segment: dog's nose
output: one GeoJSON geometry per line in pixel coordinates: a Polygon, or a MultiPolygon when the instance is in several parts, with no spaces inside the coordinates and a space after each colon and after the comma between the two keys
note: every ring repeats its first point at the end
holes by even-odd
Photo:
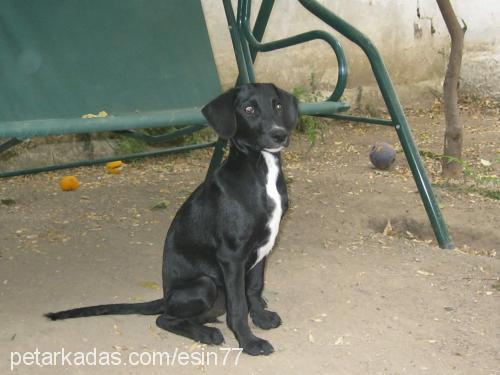
{"type": "Polygon", "coordinates": [[[281,144],[285,143],[288,137],[288,133],[284,130],[280,128],[276,128],[271,131],[271,137],[277,144],[281,144]]]}

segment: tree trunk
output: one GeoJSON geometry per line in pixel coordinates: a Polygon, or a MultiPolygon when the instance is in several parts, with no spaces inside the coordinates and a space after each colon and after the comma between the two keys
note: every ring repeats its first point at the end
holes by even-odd
{"type": "Polygon", "coordinates": [[[461,159],[462,155],[463,131],[463,127],[459,120],[458,99],[458,89],[464,42],[464,35],[467,27],[462,28],[456,16],[452,6],[449,0],[436,0],[446,25],[451,38],[451,49],[446,73],[443,88],[445,119],[446,123],[444,141],[444,146],[442,164],[442,176],[448,178],[456,178],[461,176],[462,172],[462,164],[453,159],[461,159]]]}

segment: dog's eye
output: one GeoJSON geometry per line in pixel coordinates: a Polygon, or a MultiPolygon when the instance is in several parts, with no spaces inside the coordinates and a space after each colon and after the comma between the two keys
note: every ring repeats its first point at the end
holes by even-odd
{"type": "Polygon", "coordinates": [[[248,106],[244,108],[245,112],[245,113],[250,114],[254,114],[255,110],[253,106],[248,106]]]}
{"type": "Polygon", "coordinates": [[[275,106],[275,108],[277,112],[281,112],[283,109],[282,105],[279,103],[278,102],[275,106]]]}

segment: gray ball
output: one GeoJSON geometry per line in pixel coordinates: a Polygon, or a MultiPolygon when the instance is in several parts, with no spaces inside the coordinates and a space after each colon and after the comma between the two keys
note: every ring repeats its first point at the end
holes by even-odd
{"type": "Polygon", "coordinates": [[[396,156],[396,152],[392,146],[387,143],[379,142],[374,144],[371,148],[369,155],[370,160],[374,167],[381,170],[388,170],[393,164],[395,160],[396,156]]]}

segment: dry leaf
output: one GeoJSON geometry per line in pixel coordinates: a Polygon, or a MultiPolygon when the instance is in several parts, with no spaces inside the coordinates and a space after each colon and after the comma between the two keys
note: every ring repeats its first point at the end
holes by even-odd
{"type": "Polygon", "coordinates": [[[314,337],[313,336],[311,332],[312,331],[309,331],[308,338],[309,342],[311,343],[315,343],[314,337]]]}
{"type": "Polygon", "coordinates": [[[490,166],[493,164],[490,161],[483,159],[480,160],[481,165],[486,166],[490,166]]]}
{"type": "Polygon", "coordinates": [[[192,351],[198,350],[204,346],[198,342],[194,342],[189,348],[188,351],[190,352],[194,352],[192,351]]]}
{"type": "Polygon", "coordinates": [[[433,273],[422,270],[417,270],[417,273],[421,275],[428,276],[432,276],[435,274],[433,273]]]}
{"type": "Polygon", "coordinates": [[[168,200],[163,200],[156,202],[152,205],[150,209],[152,210],[163,209],[167,208],[170,204],[170,201],[168,200]]]}
{"type": "Polygon", "coordinates": [[[97,114],[93,114],[91,113],[82,115],[81,118],[87,119],[98,118],[103,118],[108,117],[108,113],[105,111],[101,111],[97,114]]]}
{"type": "Polygon", "coordinates": [[[386,226],[383,231],[383,235],[388,236],[390,236],[394,234],[392,226],[390,221],[389,219],[386,225],[386,226]]]}
{"type": "Polygon", "coordinates": [[[414,239],[416,238],[411,232],[407,230],[406,233],[406,235],[409,237],[407,238],[414,239]]]}
{"type": "Polygon", "coordinates": [[[143,288],[156,290],[160,289],[159,284],[153,281],[147,281],[142,283],[139,285],[143,288]]]}
{"type": "Polygon", "coordinates": [[[334,345],[342,345],[344,341],[342,340],[344,340],[343,336],[341,336],[335,341],[334,345]]]}
{"type": "Polygon", "coordinates": [[[120,335],[122,335],[122,333],[119,327],[117,327],[119,326],[115,324],[114,323],[113,328],[115,332],[115,334],[120,335]]]}

